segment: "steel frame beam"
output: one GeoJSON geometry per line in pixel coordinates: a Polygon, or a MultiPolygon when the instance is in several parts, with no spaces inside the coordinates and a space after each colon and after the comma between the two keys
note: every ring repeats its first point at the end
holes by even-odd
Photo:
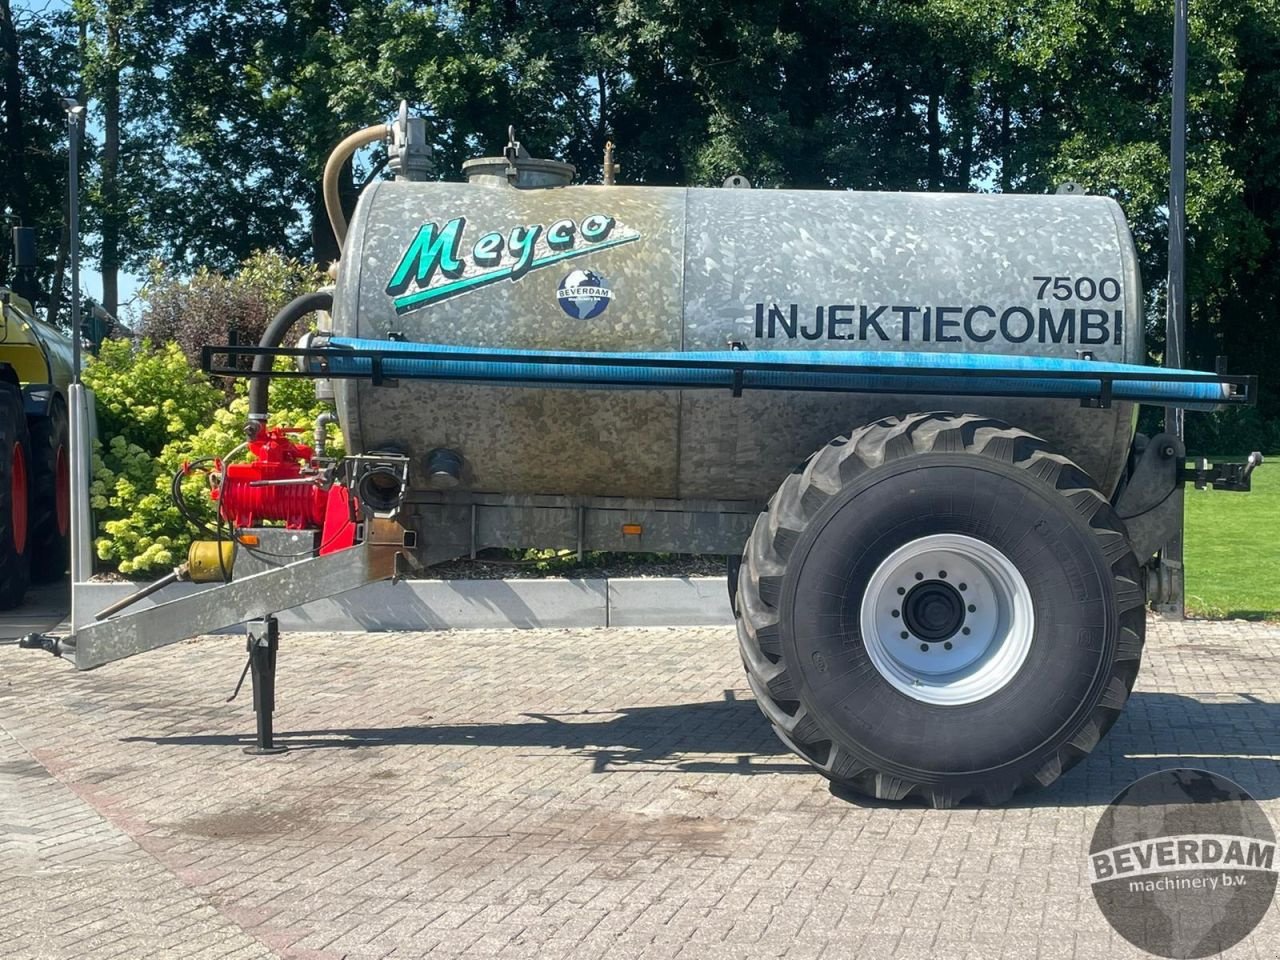
{"type": "Polygon", "coordinates": [[[375,581],[392,578],[399,574],[398,561],[404,549],[404,531],[397,523],[376,520],[368,526],[370,534],[364,542],[342,551],[307,559],[240,579],[205,591],[81,627],[56,643],[55,653],[74,662],[77,669],[86,670],[167,645],[249,621],[265,619],[276,612],[335,595],[375,581]]]}

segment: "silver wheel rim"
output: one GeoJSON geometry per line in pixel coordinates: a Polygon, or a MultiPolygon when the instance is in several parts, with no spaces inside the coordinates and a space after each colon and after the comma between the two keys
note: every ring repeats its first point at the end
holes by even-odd
{"type": "Polygon", "coordinates": [[[963,705],[983,699],[1004,688],[1021,669],[1030,651],[1034,630],[1034,614],[1029,587],[1013,563],[1000,551],[984,541],[958,534],[937,534],[916,539],[896,549],[875,569],[863,597],[859,620],[865,650],[879,674],[896,689],[917,701],[939,705],[963,705]]]}

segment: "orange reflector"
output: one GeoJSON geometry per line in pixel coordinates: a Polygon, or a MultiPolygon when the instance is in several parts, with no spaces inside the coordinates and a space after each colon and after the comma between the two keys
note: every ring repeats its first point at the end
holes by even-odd
{"type": "Polygon", "coordinates": [[[246,546],[253,547],[258,546],[260,542],[258,535],[241,534],[237,538],[239,543],[246,546]]]}
{"type": "Polygon", "coordinates": [[[640,535],[642,532],[642,525],[635,523],[624,523],[621,528],[623,535],[640,535]]]}

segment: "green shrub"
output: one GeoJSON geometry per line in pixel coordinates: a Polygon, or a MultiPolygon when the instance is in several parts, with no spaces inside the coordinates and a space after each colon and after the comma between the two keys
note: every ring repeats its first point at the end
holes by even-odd
{"type": "Polygon", "coordinates": [[[100,439],[95,445],[90,501],[100,536],[94,540],[99,559],[111,561],[123,574],[175,565],[170,550],[172,543],[171,532],[178,529],[176,509],[172,509],[173,520],[166,524],[156,518],[165,512],[165,502],[157,494],[158,465],[155,457],[137,445],[127,443],[123,437],[116,436],[103,443],[100,439]]]}
{"type": "MultiPolygon", "coordinates": [[[[141,315],[141,333],[159,342],[175,341],[192,365],[197,367],[201,348],[206,345],[227,343],[233,338],[240,344],[257,344],[270,320],[281,307],[298,295],[316,289],[326,281],[315,267],[286,257],[274,250],[256,252],[242,263],[232,277],[202,267],[188,278],[168,272],[162,264],[154,264],[141,315]]],[[[300,326],[295,332],[301,334],[305,328],[300,326]]]]}
{"type": "Polygon", "coordinates": [[[100,532],[108,535],[96,543],[98,557],[115,562],[124,573],[170,565],[172,534],[180,529],[179,514],[170,504],[165,518],[167,497],[157,497],[159,467],[157,458],[168,445],[192,435],[212,420],[225,396],[191,365],[175,344],[156,347],[146,340],[136,347],[127,341],[107,341],[84,368],[83,381],[94,391],[99,440],[94,449],[94,475],[89,495],[100,532]],[[128,529],[118,526],[126,520],[128,529]]]}
{"type": "MultiPolygon", "coordinates": [[[[257,343],[268,321],[284,303],[324,282],[321,274],[313,267],[268,250],[254,254],[230,277],[204,269],[184,278],[155,263],[142,310],[141,330],[148,339],[136,348],[124,341],[108,341],[86,368],[83,380],[96,392],[99,442],[95,450],[91,498],[98,527],[97,556],[125,574],[148,574],[182,563],[194,531],[173,504],[170,490],[172,477],[185,461],[225,456],[240,443],[247,410],[244,380],[214,384],[198,370],[200,348],[209,343],[257,343]]],[[[283,380],[270,384],[271,424],[309,427],[322,407],[315,402],[311,380],[283,380]]],[[[212,526],[216,515],[203,478],[195,474],[184,481],[185,500],[190,509],[212,526]]]]}
{"type": "Polygon", "coordinates": [[[105,341],[98,356],[91,359],[83,371],[83,380],[95,393],[99,437],[107,438],[109,449],[117,438],[154,456],[173,439],[189,435],[209,420],[215,410],[224,403],[224,394],[191,364],[174,343],[156,346],[145,340],[137,347],[125,340],[105,341]]]}

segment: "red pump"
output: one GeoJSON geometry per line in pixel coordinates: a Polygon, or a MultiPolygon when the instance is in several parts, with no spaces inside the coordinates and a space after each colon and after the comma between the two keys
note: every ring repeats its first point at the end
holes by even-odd
{"type": "Polygon", "coordinates": [[[220,515],[238,528],[257,526],[264,521],[283,521],[289,529],[317,529],[324,525],[330,492],[319,484],[300,482],[253,486],[260,481],[298,480],[303,477],[303,469],[315,455],[312,447],[292,441],[287,434],[301,431],[284,428],[267,428],[247,445],[256,459],[249,462],[224,465],[219,462],[217,468],[226,474],[222,484],[211,491],[212,500],[220,502],[220,515]]]}

